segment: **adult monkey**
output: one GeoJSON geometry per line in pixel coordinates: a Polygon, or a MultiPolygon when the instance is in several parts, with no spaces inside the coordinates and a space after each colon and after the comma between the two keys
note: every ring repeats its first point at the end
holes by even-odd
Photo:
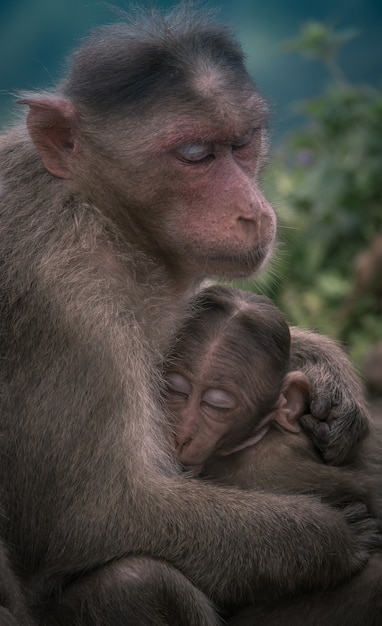
{"type": "MultiPolygon", "coordinates": [[[[275,232],[275,214],[260,192],[256,178],[263,159],[266,109],[245,68],[241,50],[226,30],[181,8],[165,21],[160,15],[103,29],[74,54],[67,78],[54,93],[27,95],[20,101],[30,107],[27,122],[1,138],[1,392],[1,499],[7,516],[3,537],[38,623],[50,624],[156,624],[215,624],[214,614],[202,592],[217,603],[249,601],[261,594],[274,596],[336,582],[362,567],[378,537],[373,523],[359,506],[338,512],[311,498],[240,493],[181,478],[169,444],[166,422],[157,404],[160,381],[154,369],[186,298],[205,276],[225,277],[246,276],[259,269],[272,249],[275,232]]],[[[330,461],[342,461],[368,428],[362,396],[350,366],[337,365],[335,348],[314,343],[301,332],[294,333],[294,355],[315,382],[317,397],[331,398],[332,408],[315,411],[332,423],[322,450],[330,461]]]]}

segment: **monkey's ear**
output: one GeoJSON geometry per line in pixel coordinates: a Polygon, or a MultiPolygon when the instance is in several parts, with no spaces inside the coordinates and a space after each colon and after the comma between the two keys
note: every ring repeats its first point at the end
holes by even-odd
{"type": "Polygon", "coordinates": [[[294,433],[299,433],[301,429],[297,419],[303,415],[305,406],[307,405],[309,392],[309,383],[307,378],[303,372],[297,371],[292,371],[287,374],[284,379],[278,407],[274,410],[273,421],[279,424],[284,429],[294,433]]]}
{"type": "Polygon", "coordinates": [[[75,155],[78,149],[77,130],[77,116],[75,108],[68,100],[54,96],[46,95],[22,98],[18,100],[18,104],[25,104],[29,106],[29,111],[27,117],[27,128],[34,144],[47,170],[59,178],[67,179],[71,178],[71,171],[68,165],[69,159],[75,155]]]}

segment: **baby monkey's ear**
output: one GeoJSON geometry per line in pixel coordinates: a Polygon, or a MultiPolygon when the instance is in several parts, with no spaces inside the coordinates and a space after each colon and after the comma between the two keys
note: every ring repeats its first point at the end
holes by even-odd
{"type": "Polygon", "coordinates": [[[273,422],[278,424],[284,429],[291,432],[296,433],[300,432],[301,428],[297,420],[304,414],[305,407],[309,404],[309,383],[307,378],[303,372],[299,371],[293,371],[286,374],[284,379],[279,401],[272,414],[271,418],[273,422]]]}

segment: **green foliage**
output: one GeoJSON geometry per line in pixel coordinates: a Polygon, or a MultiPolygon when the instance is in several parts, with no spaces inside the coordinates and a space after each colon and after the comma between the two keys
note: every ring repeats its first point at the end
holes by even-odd
{"type": "Polygon", "coordinates": [[[268,194],[280,210],[280,234],[281,246],[276,265],[256,288],[272,297],[286,313],[291,323],[313,328],[345,341],[349,346],[355,360],[359,360],[368,345],[382,336],[382,274],[379,279],[380,287],[360,289],[354,266],[358,255],[369,248],[378,233],[382,233],[382,93],[370,88],[347,84],[338,68],[335,56],[342,43],[349,38],[350,34],[333,33],[329,28],[318,24],[304,26],[300,39],[288,45],[289,49],[297,49],[326,63],[333,79],[326,93],[301,105],[306,121],[305,125],[282,145],[267,175],[268,194]],[[282,273],[276,284],[273,275],[282,273]]]}
{"type": "Polygon", "coordinates": [[[344,77],[336,61],[336,56],[338,52],[343,45],[358,35],[357,31],[353,29],[349,29],[345,31],[336,32],[329,27],[321,23],[315,22],[309,22],[302,27],[301,34],[299,38],[290,41],[285,44],[284,49],[291,52],[301,52],[305,57],[321,60],[327,67],[332,74],[334,79],[344,80],[344,77]]]}

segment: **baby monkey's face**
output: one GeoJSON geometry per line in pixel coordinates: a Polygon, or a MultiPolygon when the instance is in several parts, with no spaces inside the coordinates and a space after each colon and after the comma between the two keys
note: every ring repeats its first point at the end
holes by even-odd
{"type": "MultiPolygon", "coordinates": [[[[247,390],[243,381],[247,380],[240,371],[227,378],[226,367],[217,365],[212,359],[205,368],[201,367],[192,372],[181,363],[169,370],[166,376],[167,386],[165,402],[176,418],[175,429],[175,446],[178,458],[186,469],[199,473],[206,461],[213,458],[227,455],[257,443],[263,438],[272,424],[277,428],[297,433],[301,430],[298,421],[305,411],[309,397],[309,385],[305,374],[299,371],[288,372],[284,377],[278,395],[262,403],[262,411],[259,410],[260,400],[256,398],[255,385],[247,383],[247,390]]],[[[256,394],[260,395],[259,386],[256,394]]]]}
{"type": "Polygon", "coordinates": [[[183,368],[167,372],[166,378],[167,384],[166,401],[167,405],[177,418],[175,430],[175,444],[178,458],[186,469],[200,470],[206,460],[214,456],[226,454],[244,439],[255,432],[258,426],[259,432],[262,427],[261,423],[256,425],[256,403],[249,390],[239,387],[232,381],[221,375],[219,371],[211,370],[207,373],[201,372],[193,373],[183,368]]]}

